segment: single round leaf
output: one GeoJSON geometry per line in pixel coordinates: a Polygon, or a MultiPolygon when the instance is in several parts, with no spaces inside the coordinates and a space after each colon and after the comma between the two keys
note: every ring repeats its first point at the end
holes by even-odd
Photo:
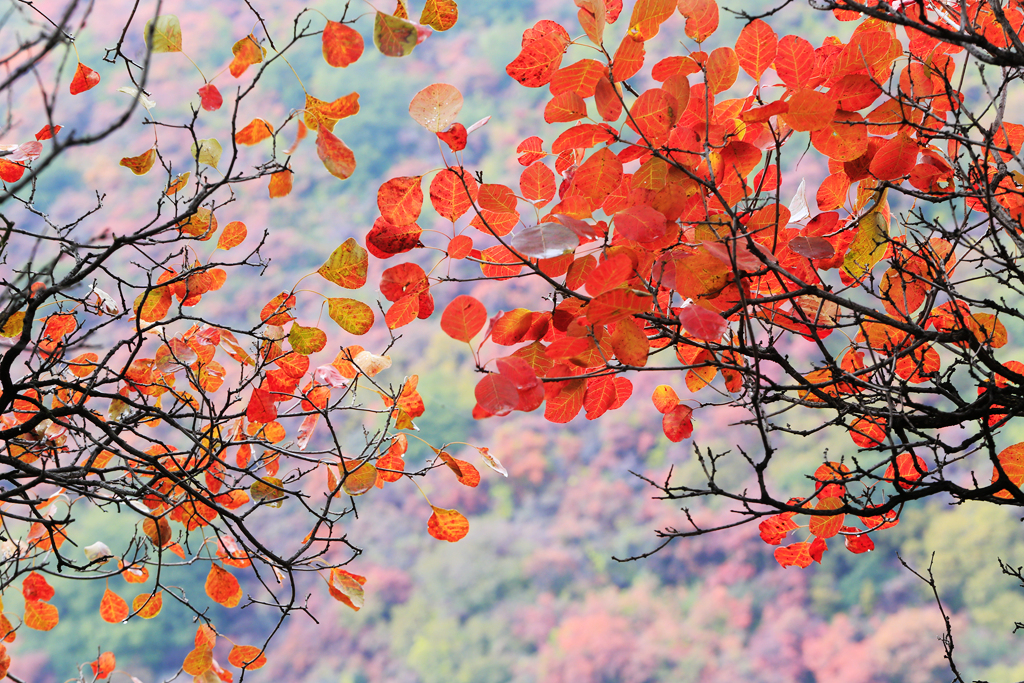
{"type": "Polygon", "coordinates": [[[159,591],[154,594],[147,593],[134,597],[132,604],[132,611],[142,618],[147,619],[151,619],[158,615],[162,609],[162,591],[159,591]]]}
{"type": "Polygon", "coordinates": [[[684,329],[696,338],[707,341],[719,341],[727,328],[727,323],[719,314],[696,305],[684,307],[679,313],[679,319],[684,329]]]}
{"type": "Polygon", "coordinates": [[[107,587],[101,600],[100,611],[100,615],[103,620],[109,623],[120,623],[127,619],[130,611],[125,600],[108,588],[107,587]]]}
{"type": "Polygon", "coordinates": [[[445,509],[432,506],[433,510],[432,514],[428,521],[428,531],[434,538],[450,542],[457,542],[467,535],[469,528],[468,519],[456,510],[452,509],[445,509]]]}
{"type": "Polygon", "coordinates": [[[360,33],[350,26],[332,21],[327,21],[322,37],[322,52],[325,60],[331,67],[346,67],[359,59],[364,51],[364,41],[360,33]]]}
{"type": "Polygon", "coordinates": [[[162,15],[148,21],[145,25],[143,33],[144,39],[148,48],[155,53],[178,52],[182,51],[182,34],[179,19],[173,15],[162,15]]]}
{"type": "Polygon", "coordinates": [[[369,331],[376,319],[372,308],[362,302],[347,298],[328,298],[329,315],[343,330],[355,335],[362,335],[369,331]]]}
{"type": "Polygon", "coordinates": [[[416,25],[407,20],[377,12],[375,16],[373,37],[375,46],[382,54],[392,57],[403,57],[411,53],[418,43],[418,31],[416,25]]]}
{"type": "Polygon", "coordinates": [[[59,616],[57,608],[49,603],[38,600],[26,600],[23,622],[28,628],[41,631],[48,631],[54,628],[59,622],[59,616]]]}
{"type": "Polygon", "coordinates": [[[490,413],[499,416],[506,415],[516,408],[520,400],[519,392],[514,382],[504,375],[491,373],[484,376],[477,385],[474,392],[478,404],[490,413]]]}
{"type": "Polygon", "coordinates": [[[483,304],[473,297],[466,295],[460,295],[449,304],[442,315],[440,323],[441,329],[449,336],[459,341],[469,342],[483,327],[487,320],[487,312],[483,304]]]}
{"type": "Polygon", "coordinates": [[[304,327],[297,324],[293,323],[291,327],[288,339],[291,346],[294,351],[302,355],[310,355],[320,351],[326,346],[327,338],[326,334],[318,328],[312,327],[304,327]]]}
{"type": "Polygon", "coordinates": [[[211,564],[211,568],[206,580],[205,587],[206,593],[211,599],[227,608],[233,608],[237,606],[243,596],[243,592],[237,579],[229,572],[216,564],[211,564]]]}
{"type": "Polygon", "coordinates": [[[453,85],[442,83],[435,83],[418,92],[412,99],[409,108],[409,112],[413,119],[432,133],[439,133],[448,129],[455,121],[463,105],[463,97],[460,91],[453,85]]]}
{"type": "Polygon", "coordinates": [[[356,460],[347,460],[343,469],[339,464],[339,471],[344,478],[342,482],[342,491],[351,496],[360,496],[373,488],[377,480],[378,472],[374,465],[368,462],[356,460]],[[348,470],[347,476],[344,469],[348,470]]]}
{"type": "Polygon", "coordinates": [[[255,670],[261,668],[267,663],[267,659],[260,648],[254,646],[244,645],[235,645],[231,650],[229,654],[228,660],[231,665],[245,670],[255,670]]]}

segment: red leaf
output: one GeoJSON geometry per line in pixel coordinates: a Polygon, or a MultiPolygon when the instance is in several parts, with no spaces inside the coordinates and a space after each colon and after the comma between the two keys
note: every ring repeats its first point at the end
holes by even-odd
{"type": "Polygon", "coordinates": [[[663,430],[666,436],[669,440],[677,443],[691,436],[693,431],[692,416],[692,409],[685,405],[679,403],[663,416],[663,430]]]}
{"type": "Polygon", "coordinates": [[[855,527],[844,526],[840,531],[845,534],[845,545],[848,550],[855,554],[859,554],[872,551],[875,547],[873,540],[869,537],[867,533],[861,531],[855,527]]]}
{"type": "Polygon", "coordinates": [[[638,204],[625,209],[614,216],[614,222],[615,228],[621,235],[627,239],[643,243],[653,242],[665,236],[668,226],[664,214],[645,204],[638,204]]]}
{"type": "Polygon", "coordinates": [[[100,83],[100,75],[95,71],[79,62],[75,75],[72,80],[70,86],[70,91],[71,95],[76,95],[91,89],[100,83]]]}
{"type": "Polygon", "coordinates": [[[780,545],[783,540],[789,532],[800,527],[792,519],[793,513],[782,513],[782,514],[771,516],[762,521],[759,525],[760,536],[764,542],[770,545],[780,545]]]}
{"type": "Polygon", "coordinates": [[[474,393],[478,404],[490,413],[499,416],[506,415],[516,408],[520,400],[519,390],[514,382],[505,375],[492,373],[484,376],[476,386],[474,393]]]}
{"type": "Polygon", "coordinates": [[[48,601],[54,596],[55,592],[43,576],[35,572],[30,572],[23,581],[22,590],[26,602],[35,600],[44,601],[48,601]]]}
{"type": "Polygon", "coordinates": [[[223,105],[223,98],[217,87],[210,82],[198,89],[202,108],[208,111],[216,111],[223,105]]]}
{"type": "Polygon", "coordinates": [[[452,152],[457,152],[463,150],[467,146],[468,132],[464,125],[458,122],[454,122],[446,131],[437,132],[436,136],[448,145],[452,152]]]}
{"type": "Polygon", "coordinates": [[[719,314],[696,305],[691,305],[679,310],[679,319],[684,329],[694,337],[707,341],[719,341],[727,328],[727,323],[719,314]]]}
{"type": "Polygon", "coordinates": [[[469,342],[483,327],[487,320],[486,307],[476,299],[467,295],[460,295],[449,304],[442,315],[440,323],[441,329],[449,336],[459,341],[469,342]]]}
{"type": "Polygon", "coordinates": [[[395,226],[407,225],[416,221],[421,213],[424,197],[421,185],[421,176],[394,178],[381,185],[377,194],[377,204],[383,218],[395,226]]]}

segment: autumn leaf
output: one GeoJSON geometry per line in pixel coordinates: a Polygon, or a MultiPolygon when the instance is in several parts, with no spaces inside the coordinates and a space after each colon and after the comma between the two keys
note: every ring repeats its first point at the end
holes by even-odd
{"type": "Polygon", "coordinates": [[[120,623],[127,619],[130,611],[125,600],[108,588],[104,592],[100,605],[100,615],[103,620],[109,623],[120,623]]]}
{"type": "Polygon", "coordinates": [[[483,327],[487,320],[486,308],[476,299],[467,295],[460,295],[449,304],[442,315],[440,323],[442,330],[451,337],[459,341],[469,342],[483,327]]]}
{"type": "Polygon", "coordinates": [[[428,532],[436,539],[452,542],[457,542],[466,536],[469,530],[468,520],[455,509],[445,509],[432,506],[433,511],[428,521],[428,532]]]}
{"type": "Polygon", "coordinates": [[[48,631],[56,627],[59,621],[59,615],[56,607],[46,602],[34,599],[32,600],[26,600],[25,606],[24,621],[25,626],[34,630],[44,631],[48,631]]]}
{"type": "MultiPolygon", "coordinates": [[[[999,464],[1012,484],[1019,489],[1024,485],[1024,443],[1020,443],[1008,447],[1002,450],[997,457],[999,464]]],[[[1005,489],[994,494],[995,497],[1003,499],[1012,499],[1013,497],[1009,490],[1005,489]]],[[[1000,477],[998,468],[993,464],[992,484],[996,482],[1000,477]]]]}
{"type": "Polygon", "coordinates": [[[439,133],[449,128],[455,120],[463,105],[463,97],[460,91],[454,86],[443,83],[435,83],[418,92],[412,99],[409,106],[409,112],[412,118],[429,131],[435,133],[439,133]]]}
{"type": "Polygon", "coordinates": [[[348,460],[343,465],[339,465],[339,470],[343,478],[342,483],[342,491],[351,496],[358,496],[364,494],[374,487],[378,474],[376,467],[368,461],[348,460]]]}
{"type": "Polygon", "coordinates": [[[178,52],[182,51],[182,33],[179,19],[174,15],[160,15],[146,22],[143,33],[147,47],[154,53],[178,52]]]}
{"type": "Polygon", "coordinates": [[[274,130],[270,123],[261,118],[256,118],[235,134],[235,143],[243,145],[254,145],[263,140],[270,138],[273,134],[274,130]]]}
{"type": "Polygon", "coordinates": [[[216,111],[223,105],[223,98],[217,87],[210,82],[198,89],[202,109],[209,111],[216,111]]]}
{"type": "Polygon", "coordinates": [[[76,95],[89,90],[99,84],[100,80],[100,75],[95,71],[81,63],[79,63],[70,85],[70,91],[71,95],[76,95]]]}
{"type": "Polygon", "coordinates": [[[366,282],[368,263],[368,255],[365,249],[359,246],[353,238],[348,238],[344,243],[334,250],[326,262],[316,271],[326,279],[347,289],[357,289],[363,286],[366,282]]]}
{"type": "Polygon", "coordinates": [[[162,609],[162,590],[155,593],[145,593],[135,597],[132,602],[132,611],[144,619],[151,619],[157,616],[162,609]]]}
{"type": "Polygon", "coordinates": [[[244,645],[234,645],[229,653],[228,660],[231,665],[246,670],[255,670],[263,667],[267,662],[266,656],[260,648],[254,646],[244,645]]]}
{"type": "Polygon", "coordinates": [[[375,315],[372,309],[367,305],[357,300],[345,298],[328,298],[329,315],[343,330],[355,335],[362,335],[367,333],[374,323],[375,315]]]}
{"type": "Polygon", "coordinates": [[[144,175],[151,170],[156,160],[156,148],[152,148],[138,156],[121,158],[119,165],[129,168],[135,175],[144,175]]]}
{"type": "Polygon", "coordinates": [[[455,0],[425,0],[422,12],[420,18],[420,23],[431,27],[435,30],[443,32],[449,29],[457,23],[458,15],[458,8],[455,0]]]}
{"type": "Polygon", "coordinates": [[[322,51],[324,59],[330,66],[342,68],[350,65],[360,58],[364,50],[364,42],[360,33],[350,26],[341,23],[328,20],[322,35],[322,51]]]}
{"type": "Polygon", "coordinates": [[[413,177],[400,177],[389,180],[380,186],[377,195],[377,204],[383,218],[395,226],[401,226],[413,223],[419,218],[422,208],[424,197],[421,185],[421,176],[413,177]]]}
{"type": "Polygon", "coordinates": [[[229,66],[229,72],[236,78],[240,77],[250,65],[257,64],[262,62],[266,51],[260,47],[254,36],[251,34],[236,42],[232,47],[233,59],[229,66]]]}
{"type": "Polygon", "coordinates": [[[317,136],[317,154],[329,172],[336,177],[343,180],[347,179],[355,172],[356,164],[354,153],[342,141],[325,127],[320,125],[317,136]]]}
{"type": "Polygon", "coordinates": [[[116,668],[116,658],[114,653],[108,651],[100,654],[97,660],[90,664],[94,677],[98,680],[107,678],[113,673],[116,668]]]}
{"type": "Polygon", "coordinates": [[[374,44],[381,53],[390,57],[403,57],[411,54],[418,42],[417,26],[410,21],[376,11],[373,34],[374,44]]]}
{"type": "Polygon", "coordinates": [[[200,163],[204,163],[216,168],[219,163],[223,150],[221,144],[215,139],[212,138],[208,139],[201,139],[191,145],[191,155],[200,163]]]}

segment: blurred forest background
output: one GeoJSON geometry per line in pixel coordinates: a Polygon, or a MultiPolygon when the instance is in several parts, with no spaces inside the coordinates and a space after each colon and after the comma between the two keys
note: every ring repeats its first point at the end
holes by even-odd
{"type": "MultiPolygon", "coordinates": [[[[1019,519],[993,505],[950,507],[939,501],[905,510],[898,527],[876,535],[877,550],[869,554],[829,553],[821,567],[781,570],[753,526],[675,543],[649,559],[625,564],[612,560],[653,548],[656,528],[685,524],[678,507],[652,498],[654,491],[630,471],[658,480],[699,476],[692,448],[756,449],[755,435],[728,426],[739,416],[727,407],[697,412],[693,443],[671,444],[661,435],[660,416],[647,399],[653,386],[673,378],[638,377],[632,402],[595,423],[549,424],[533,413],[475,423],[471,418],[474,378],[468,352],[430,321],[403,328],[386,382],[417,372],[427,409],[418,434],[433,444],[459,440],[489,447],[510,471],[507,480],[486,469],[479,489],[467,489],[439,471],[421,483],[435,505],[458,508],[470,518],[471,533],[457,545],[438,542],[426,534],[427,506],[408,481],[365,495],[347,533],[364,552],[350,568],[368,577],[366,607],[357,614],[333,601],[315,575],[305,586],[316,622],[303,614],[290,618],[270,646],[268,666],[246,678],[253,681],[430,683],[738,681],[923,682],[947,679],[940,643],[941,617],[922,583],[899,565],[897,554],[922,569],[934,552],[937,583],[953,617],[960,666],[972,679],[1024,680],[1021,635],[1011,635],[1013,621],[1024,617],[1024,593],[998,571],[997,558],[1024,565],[1024,537],[1019,519]]],[[[487,181],[517,184],[516,144],[528,135],[548,133],[541,114],[547,91],[527,91],[506,76],[503,67],[517,55],[523,30],[540,18],[559,18],[572,31],[578,29],[571,0],[466,0],[455,29],[432,36],[407,59],[391,61],[369,48],[360,63],[341,71],[325,66],[313,39],[289,58],[310,93],[328,101],[357,90],[363,110],[334,129],[356,152],[359,170],[344,184],[326,174],[308,139],[292,161],[296,182],[291,196],[271,201],[256,187],[220,213],[222,222],[244,220],[251,236],[267,230],[269,268],[229,280],[224,290],[202,301],[207,319],[229,321],[262,304],[319,266],[332,248],[351,235],[361,242],[374,219],[376,188],[389,177],[418,174],[440,163],[436,140],[407,116],[408,101],[433,81],[452,83],[465,95],[462,123],[492,115],[489,124],[471,135],[465,166],[482,170],[487,181]]],[[[84,582],[56,592],[62,623],[52,635],[21,630],[11,648],[17,676],[33,683],[65,680],[104,649],[116,652],[119,666],[147,683],[173,675],[196,630],[183,611],[168,603],[157,620],[110,626],[95,615],[103,586],[84,582]]],[[[156,172],[138,179],[116,162],[149,148],[153,134],[140,109],[127,134],[66,156],[40,183],[36,205],[69,218],[107,193],[95,227],[126,231],[146,217],[167,179],[156,172]]],[[[227,66],[232,43],[253,29],[253,15],[241,0],[165,1],[159,12],[179,15],[187,51],[209,77],[227,66]]],[[[87,111],[61,101],[56,122],[81,130],[97,126],[124,105],[123,76],[100,61],[104,48],[114,44],[130,2],[100,0],[78,44],[79,54],[104,77],[87,111]]],[[[156,55],[150,85],[157,118],[174,122],[197,106],[201,78],[180,55],[156,55]]],[[[238,118],[241,125],[257,114],[278,123],[303,101],[294,73],[279,63],[238,118]]],[[[846,434],[836,434],[835,443],[795,440],[785,446],[789,460],[775,475],[796,492],[807,485],[802,473],[853,448],[846,434]]],[[[846,38],[852,29],[800,1],[768,19],[779,36],[794,32],[818,44],[831,30],[846,38]]],[[[533,293],[510,281],[498,290],[477,282],[438,288],[438,312],[459,293],[473,294],[492,311],[512,308],[533,293]]],[[[227,632],[262,636],[274,621],[258,607],[228,611],[214,604],[212,619],[227,632]]],[[[114,515],[93,511],[79,524],[114,548],[134,532],[114,515]]],[[[258,6],[279,41],[307,1],[282,0],[258,6]]],[[[804,177],[812,188],[827,172],[804,162],[796,148],[784,168],[786,197],[804,177]]],[[[187,169],[189,145],[171,129],[159,129],[161,150],[187,169]]],[[[653,44],[665,54],[686,52],[678,16],[653,44]]],[[[225,138],[231,115],[228,107],[199,117],[209,136],[225,138]]],[[[725,11],[713,44],[733,41],[743,22],[725,11]]],[[[388,339],[378,328],[353,342],[378,353],[388,339]]],[[[12,131],[11,141],[27,140],[39,122],[29,114],[12,131]]],[[[296,535],[285,504],[269,535],[296,535]]],[[[704,507],[691,510],[703,522],[728,519],[728,508],[704,507]]],[[[732,0],[751,14],[772,6],[770,0],[732,0]]],[[[433,454],[416,441],[408,457],[414,466],[433,454]]],[[[224,72],[214,81],[229,100],[236,82],[224,72]]],[[[201,578],[182,575],[182,587],[202,596],[201,578]]],[[[314,5],[335,19],[344,5],[334,0],[314,5]]],[[[266,151],[245,149],[242,161],[260,163],[266,151]]],[[[752,85],[742,74],[732,96],[746,95],[752,85]]],[[[476,462],[476,451],[455,446],[452,454],[476,462]]],[[[370,43],[371,14],[356,24],[370,43]]],[[[357,444],[366,425],[351,421],[352,441],[357,444]]],[[[129,36],[141,53],[142,23],[129,36]]],[[[11,593],[8,610],[20,610],[21,596],[11,593]]],[[[36,107],[32,92],[24,92],[26,113],[36,107]]],[[[38,7],[52,11],[60,2],[39,0],[38,7]]],[[[371,11],[365,4],[353,4],[349,14],[371,11]]]]}

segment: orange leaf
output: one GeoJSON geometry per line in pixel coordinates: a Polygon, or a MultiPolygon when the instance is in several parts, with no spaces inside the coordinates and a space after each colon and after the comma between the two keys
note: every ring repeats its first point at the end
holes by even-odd
{"type": "Polygon", "coordinates": [[[255,118],[247,125],[236,133],[235,138],[235,143],[243,145],[254,145],[263,140],[270,138],[273,134],[273,128],[270,123],[261,118],[255,118]]]}
{"type": "Polygon", "coordinates": [[[79,63],[70,85],[70,91],[71,95],[76,95],[91,89],[100,83],[100,75],[95,71],[81,63],[79,63]]]}
{"type": "Polygon", "coordinates": [[[136,613],[142,618],[147,619],[151,619],[158,615],[162,608],[162,591],[158,591],[154,594],[146,593],[135,597],[132,602],[132,611],[136,613]]]}
{"type": "Polygon", "coordinates": [[[107,678],[116,668],[116,658],[114,653],[108,651],[99,655],[98,659],[90,664],[94,675],[97,680],[107,678]]]}
{"type": "Polygon", "coordinates": [[[796,566],[802,568],[809,567],[813,560],[810,553],[810,543],[806,542],[800,542],[785,546],[776,549],[774,554],[775,558],[782,567],[796,566]]]}
{"type": "Polygon", "coordinates": [[[684,31],[687,36],[699,43],[705,40],[718,29],[719,21],[719,9],[715,0],[678,0],[678,11],[687,18],[684,31]]]}
{"type": "Polygon", "coordinates": [[[227,250],[242,243],[245,239],[247,235],[247,230],[245,224],[239,221],[232,221],[225,226],[218,241],[217,248],[227,250]]]}
{"type": "Polygon", "coordinates": [[[272,174],[269,183],[268,190],[270,198],[274,198],[287,196],[291,192],[293,181],[293,173],[287,169],[272,174]]]}
{"type": "Polygon", "coordinates": [[[813,90],[805,89],[796,92],[789,101],[789,110],[781,116],[790,127],[797,131],[810,132],[819,130],[828,127],[836,112],[837,106],[836,102],[827,95],[813,90]]]}
{"type": "Polygon", "coordinates": [[[107,587],[101,600],[100,611],[100,615],[103,620],[109,623],[120,623],[127,619],[130,611],[125,600],[108,588],[107,587]]]}
{"type": "Polygon", "coordinates": [[[205,584],[205,589],[208,596],[216,602],[228,608],[232,608],[238,605],[243,595],[243,592],[236,578],[230,573],[217,564],[213,562],[205,584]]]}
{"type": "Polygon", "coordinates": [[[776,58],[778,41],[777,36],[768,24],[760,19],[756,19],[742,29],[736,43],[735,49],[740,67],[757,82],[764,72],[776,58]]]}
{"type": "Polygon", "coordinates": [[[252,33],[244,38],[236,42],[232,47],[233,59],[229,66],[229,71],[233,77],[238,78],[251,65],[263,62],[264,53],[252,33]]]}
{"type": "Polygon", "coordinates": [[[653,391],[652,400],[657,410],[662,414],[666,414],[673,410],[680,403],[677,394],[673,388],[667,385],[660,385],[653,391]]]}
{"type": "Polygon", "coordinates": [[[706,87],[714,94],[723,92],[731,87],[736,81],[740,64],[736,52],[730,47],[719,47],[712,51],[705,64],[706,80],[706,87]]]}
{"type": "Polygon", "coordinates": [[[377,204],[383,218],[388,222],[396,226],[401,226],[414,223],[421,213],[424,197],[421,185],[421,176],[393,178],[380,186],[377,196],[377,204]]]}
{"type": "Polygon", "coordinates": [[[633,8],[629,24],[629,32],[636,35],[646,41],[657,35],[660,25],[666,21],[676,10],[676,0],[638,0],[633,8]]]}
{"type": "MultiPolygon", "coordinates": [[[[1014,486],[1021,489],[1024,484],[1024,443],[1019,443],[1006,448],[998,454],[997,458],[1003,470],[1014,486]]],[[[1014,497],[1005,489],[994,494],[996,498],[1010,499],[1014,497]]],[[[992,484],[999,480],[999,473],[997,468],[993,466],[992,484]]]]}
{"type": "Polygon", "coordinates": [[[211,669],[213,665],[212,651],[210,647],[204,646],[196,646],[185,658],[182,665],[182,670],[186,673],[195,677],[198,677],[211,669]]]}
{"type": "Polygon", "coordinates": [[[152,168],[156,160],[156,148],[152,148],[142,154],[134,157],[125,157],[120,160],[119,165],[129,168],[134,174],[139,176],[144,175],[152,168]]]}
{"type": "Polygon", "coordinates": [[[331,67],[346,67],[359,59],[364,51],[364,41],[360,33],[351,27],[341,23],[328,20],[322,35],[322,52],[325,60],[331,67]]]}
{"type": "Polygon", "coordinates": [[[432,506],[433,511],[428,521],[428,533],[436,539],[452,542],[457,542],[466,536],[469,530],[468,520],[455,509],[445,509],[432,506]]]}
{"type": "Polygon", "coordinates": [[[31,629],[43,631],[48,631],[54,628],[59,622],[59,617],[57,608],[49,603],[38,600],[26,600],[24,618],[24,624],[31,629]]]}
{"type": "Polygon", "coordinates": [[[521,52],[506,68],[506,73],[526,87],[540,87],[549,83],[561,64],[564,51],[570,40],[569,34],[559,25],[549,21],[542,21],[524,33],[521,52]]]}
{"type": "Polygon", "coordinates": [[[317,138],[317,154],[329,172],[336,177],[343,180],[349,178],[355,170],[356,162],[353,152],[336,136],[328,130],[326,126],[319,126],[317,138]]]}
{"type": "Polygon", "coordinates": [[[557,96],[568,93],[574,93],[584,99],[594,96],[597,83],[608,75],[608,68],[598,60],[584,59],[557,71],[552,77],[549,88],[552,95],[557,96]]]}
{"type": "Polygon", "coordinates": [[[254,646],[242,645],[235,645],[231,650],[229,654],[228,660],[231,665],[245,670],[255,670],[261,668],[267,663],[267,659],[260,648],[254,646]]]}
{"type": "MultiPolygon", "coordinates": [[[[838,534],[840,529],[843,525],[845,515],[841,514],[833,516],[811,516],[809,524],[809,529],[810,533],[820,538],[830,538],[838,534]]],[[[815,506],[815,510],[833,510],[838,509],[843,506],[843,502],[841,498],[835,497],[828,497],[818,501],[815,506]]]]}
{"type": "Polygon", "coordinates": [[[478,189],[478,185],[471,175],[460,168],[446,168],[438,173],[431,182],[429,193],[432,206],[443,217],[453,222],[465,214],[476,200],[478,189]]]}

